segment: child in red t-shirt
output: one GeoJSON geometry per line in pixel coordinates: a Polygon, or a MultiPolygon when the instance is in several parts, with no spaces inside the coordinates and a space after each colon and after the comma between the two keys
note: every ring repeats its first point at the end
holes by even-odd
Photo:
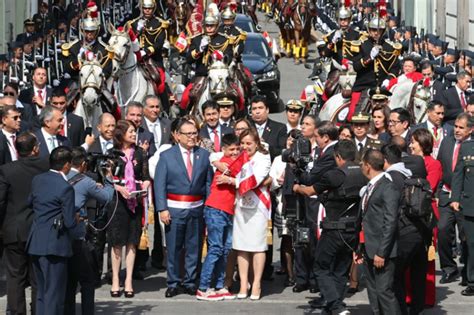
{"type": "MultiPolygon", "coordinates": [[[[225,273],[227,256],[232,247],[232,225],[236,193],[235,186],[231,183],[223,182],[222,171],[216,171],[211,187],[209,196],[206,200],[204,212],[205,223],[207,227],[208,247],[207,255],[202,266],[199,289],[197,291],[196,297],[200,300],[216,300],[231,299],[235,298],[224,286],[225,273]],[[210,288],[211,281],[215,273],[216,279],[216,291],[210,288]]],[[[222,151],[224,154],[220,161],[230,166],[237,158],[240,153],[240,143],[238,137],[233,134],[227,134],[222,137],[221,143],[222,151]]],[[[224,173],[228,176],[235,177],[236,170],[229,170],[224,173]]]]}

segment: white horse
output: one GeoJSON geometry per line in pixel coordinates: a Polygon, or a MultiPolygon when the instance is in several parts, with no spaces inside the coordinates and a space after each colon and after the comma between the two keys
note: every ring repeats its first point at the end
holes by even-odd
{"type": "Polygon", "coordinates": [[[229,68],[223,61],[219,60],[214,60],[209,67],[208,74],[206,81],[206,85],[202,92],[196,105],[194,105],[198,107],[192,110],[193,113],[197,113],[203,118],[202,106],[207,100],[211,100],[216,95],[223,93],[228,90],[229,86],[230,73],[229,68]]]}
{"type": "Polygon", "coordinates": [[[109,25],[109,31],[111,35],[108,44],[107,50],[112,60],[113,69],[112,70],[112,76],[117,80],[115,88],[115,92],[120,107],[125,107],[132,101],[142,102],[146,95],[155,95],[154,89],[152,83],[146,80],[143,70],[138,65],[137,58],[132,48],[132,43],[128,34],[128,23],[124,28],[119,30],[110,24],[109,25]]]}
{"type": "Polygon", "coordinates": [[[74,111],[74,114],[78,115],[83,118],[86,127],[91,127],[93,128],[98,125],[99,117],[102,113],[102,109],[100,99],[105,80],[102,68],[96,55],[94,58],[90,60],[81,60],[80,77],[80,98],[74,111]]]}

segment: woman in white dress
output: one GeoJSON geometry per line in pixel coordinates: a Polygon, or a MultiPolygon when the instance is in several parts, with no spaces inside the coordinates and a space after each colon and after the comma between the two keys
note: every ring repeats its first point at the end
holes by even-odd
{"type": "MultiPolygon", "coordinates": [[[[267,228],[271,213],[270,199],[270,195],[267,187],[260,184],[268,177],[271,165],[270,155],[262,146],[257,132],[252,128],[243,132],[240,137],[241,149],[246,151],[250,159],[250,164],[255,178],[254,187],[243,195],[237,193],[233,229],[233,248],[237,253],[237,257],[240,279],[240,291],[237,297],[242,299],[247,297],[248,293],[248,276],[250,263],[252,263],[253,269],[253,277],[252,290],[250,298],[253,300],[259,300],[261,292],[261,280],[265,263],[265,252],[267,249],[267,228]]],[[[240,179],[237,177],[235,181],[238,188],[240,179]]],[[[241,177],[247,178],[243,173],[241,177]]]]}

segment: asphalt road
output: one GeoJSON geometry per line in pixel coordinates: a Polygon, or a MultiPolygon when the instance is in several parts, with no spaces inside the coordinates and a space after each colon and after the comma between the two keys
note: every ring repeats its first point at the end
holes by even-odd
{"type": "MultiPolygon", "coordinates": [[[[171,299],[166,299],[164,295],[166,288],[166,274],[149,267],[144,281],[134,281],[134,288],[137,295],[132,299],[119,298],[114,300],[109,295],[110,285],[104,283],[101,288],[96,290],[96,314],[103,314],[319,314],[320,310],[310,310],[307,301],[316,296],[307,292],[293,293],[291,289],[283,286],[285,276],[276,276],[273,281],[263,283],[262,299],[256,303],[249,300],[239,301],[204,302],[198,301],[193,297],[181,295],[171,299]]],[[[431,309],[426,310],[424,314],[474,314],[474,297],[469,298],[459,295],[462,289],[456,282],[448,285],[437,285],[437,306],[431,309]]],[[[307,77],[311,72],[302,65],[295,66],[292,60],[283,58],[278,62],[282,74],[281,91],[281,97],[284,103],[289,99],[299,97],[301,91],[308,82],[307,77]]],[[[364,290],[345,300],[352,314],[362,315],[370,314],[369,304],[366,291],[364,290]]],[[[6,310],[5,280],[0,275],[0,310],[6,310]]],[[[264,29],[268,31],[272,37],[278,38],[277,27],[272,23],[262,22],[264,29]]],[[[274,259],[274,265],[279,267],[279,257],[278,246],[275,246],[274,259]]],[[[273,119],[283,121],[284,113],[270,114],[273,119]]],[[[77,294],[77,312],[80,312],[80,294],[77,294]]],[[[310,60],[314,55],[314,43],[310,51],[310,60]]],[[[151,230],[149,236],[153,235],[151,230]]],[[[29,289],[26,295],[29,296],[29,289]]],[[[278,243],[277,238],[274,243],[278,243]]],[[[438,273],[438,281],[440,277],[438,273]]]]}

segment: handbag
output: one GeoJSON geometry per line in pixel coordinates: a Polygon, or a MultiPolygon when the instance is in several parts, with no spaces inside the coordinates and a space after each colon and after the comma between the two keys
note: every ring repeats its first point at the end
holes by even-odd
{"type": "Polygon", "coordinates": [[[139,244],[138,249],[141,250],[146,250],[148,249],[149,241],[148,233],[146,228],[145,226],[142,230],[142,234],[141,235],[139,244]]]}

